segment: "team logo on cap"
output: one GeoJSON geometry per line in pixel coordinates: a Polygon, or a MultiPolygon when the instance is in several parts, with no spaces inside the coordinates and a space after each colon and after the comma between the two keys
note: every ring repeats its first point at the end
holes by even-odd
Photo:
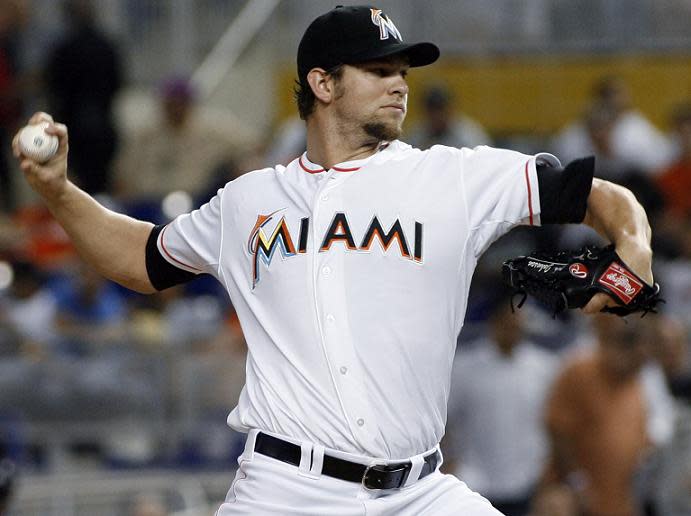
{"type": "Polygon", "coordinates": [[[373,24],[379,28],[381,40],[386,40],[390,35],[402,42],[402,36],[392,21],[387,16],[382,14],[382,10],[371,8],[371,20],[373,24]]]}

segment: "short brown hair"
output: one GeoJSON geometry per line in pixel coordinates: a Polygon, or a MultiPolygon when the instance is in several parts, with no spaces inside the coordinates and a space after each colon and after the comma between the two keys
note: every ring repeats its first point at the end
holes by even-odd
{"type": "MultiPolygon", "coordinates": [[[[298,109],[299,115],[302,120],[307,120],[314,110],[316,98],[305,76],[304,78],[295,81],[293,93],[298,109]]],[[[326,71],[328,75],[330,75],[337,80],[341,79],[343,72],[343,65],[338,65],[326,71]]]]}

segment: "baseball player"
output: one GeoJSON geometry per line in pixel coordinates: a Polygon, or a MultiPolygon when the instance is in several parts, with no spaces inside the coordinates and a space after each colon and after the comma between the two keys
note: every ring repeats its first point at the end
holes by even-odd
{"type": "MultiPolygon", "coordinates": [[[[28,180],[69,234],[84,259],[109,278],[140,292],[155,292],[207,272],[224,284],[238,313],[248,345],[246,385],[227,422],[248,436],[235,479],[217,514],[413,515],[428,514],[498,515],[498,511],[458,479],[438,471],[442,460],[438,444],[444,432],[450,373],[456,338],[462,327],[472,273],[480,255],[498,237],[518,224],[585,222],[615,243],[621,256],[644,280],[652,283],[650,233],[645,212],[626,189],[592,178],[593,160],[580,160],[562,168],[557,158],[483,147],[473,149],[438,146],[423,152],[397,140],[406,114],[408,68],[432,64],[440,53],[433,43],[406,44],[392,19],[374,6],[338,7],[315,19],[303,35],[297,54],[297,104],[307,130],[307,151],[288,165],[253,171],[227,184],[205,206],[159,227],[109,211],[66,179],[68,136],[65,126],[51,122],[50,131],[61,139],[58,155],[42,166],[22,156],[15,142],[15,151],[28,180]]],[[[585,309],[591,313],[614,301],[599,293],[585,309]]],[[[53,120],[41,112],[30,121],[53,120]]]]}

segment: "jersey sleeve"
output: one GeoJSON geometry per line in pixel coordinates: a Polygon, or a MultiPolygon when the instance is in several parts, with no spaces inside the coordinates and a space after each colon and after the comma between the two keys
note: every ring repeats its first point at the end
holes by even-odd
{"type": "Polygon", "coordinates": [[[575,160],[569,163],[564,169],[551,167],[547,164],[538,163],[537,172],[540,195],[541,215],[541,224],[557,223],[561,224],[570,223],[581,223],[585,216],[587,208],[587,202],[591,189],[594,171],[595,158],[591,157],[575,160]]]}
{"type": "Polygon", "coordinates": [[[462,176],[470,230],[476,256],[480,255],[489,245],[513,227],[520,224],[539,226],[541,212],[537,166],[544,163],[556,167],[560,166],[559,160],[550,154],[543,153],[532,156],[513,151],[482,146],[472,150],[462,149],[462,176]]]}
{"type": "Polygon", "coordinates": [[[221,202],[223,190],[219,190],[218,194],[198,209],[178,217],[165,226],[156,226],[152,232],[147,249],[147,269],[152,285],[159,290],[187,281],[205,272],[217,277],[222,234],[222,225],[221,202]]]}

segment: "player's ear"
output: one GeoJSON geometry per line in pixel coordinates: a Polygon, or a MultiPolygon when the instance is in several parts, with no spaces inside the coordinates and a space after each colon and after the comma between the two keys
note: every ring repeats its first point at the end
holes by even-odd
{"type": "Polygon", "coordinates": [[[323,68],[313,68],[307,75],[307,81],[314,94],[317,99],[325,103],[330,103],[333,99],[335,95],[335,84],[330,75],[323,68]]]}

